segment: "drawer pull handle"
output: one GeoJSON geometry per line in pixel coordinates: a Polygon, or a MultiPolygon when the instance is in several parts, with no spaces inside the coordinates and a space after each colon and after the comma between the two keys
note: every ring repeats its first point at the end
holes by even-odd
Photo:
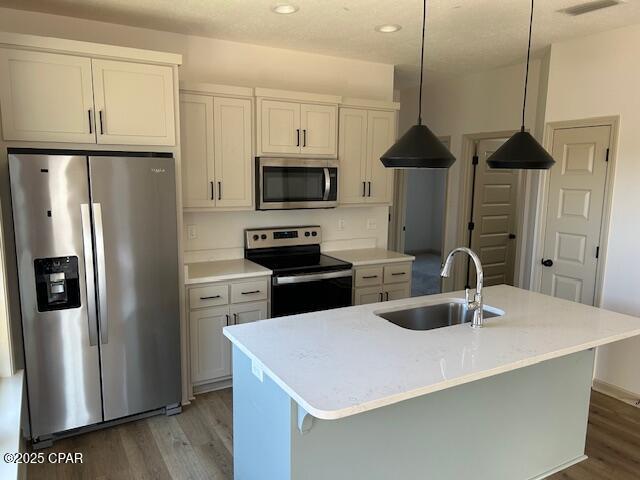
{"type": "Polygon", "coordinates": [[[393,272],[392,275],[395,276],[400,275],[404,275],[407,273],[405,272],[393,272]]]}
{"type": "Polygon", "coordinates": [[[242,295],[256,294],[262,292],[259,290],[255,290],[253,291],[241,292],[242,295]]]}
{"type": "Polygon", "coordinates": [[[377,275],[368,275],[361,277],[364,279],[371,279],[376,278],[379,276],[377,275]]]}
{"type": "Polygon", "coordinates": [[[216,296],[212,296],[200,297],[200,300],[207,300],[221,298],[221,295],[214,295],[216,296]]]}

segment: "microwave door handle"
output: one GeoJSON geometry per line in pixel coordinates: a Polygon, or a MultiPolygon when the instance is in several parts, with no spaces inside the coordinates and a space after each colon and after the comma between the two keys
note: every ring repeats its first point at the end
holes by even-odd
{"type": "Polygon", "coordinates": [[[325,179],[324,188],[323,201],[327,201],[329,198],[329,196],[331,188],[331,182],[329,169],[325,167],[323,170],[324,170],[324,181],[325,179]]]}

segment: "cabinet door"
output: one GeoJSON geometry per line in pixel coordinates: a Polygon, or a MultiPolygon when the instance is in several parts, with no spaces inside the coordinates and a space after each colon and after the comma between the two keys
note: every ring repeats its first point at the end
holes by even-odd
{"type": "Polygon", "coordinates": [[[275,153],[281,153],[296,154],[300,153],[301,138],[300,125],[300,104],[291,102],[287,102],[267,100],[262,100],[260,105],[261,111],[261,137],[259,140],[262,154],[275,153]]]}
{"type": "Polygon", "coordinates": [[[255,302],[243,304],[238,304],[232,305],[230,310],[233,322],[236,324],[248,323],[268,318],[268,302],[264,301],[262,302],[255,302]]]}
{"type": "Polygon", "coordinates": [[[216,206],[221,207],[250,207],[252,203],[252,134],[251,125],[252,105],[250,99],[215,98],[213,106],[214,114],[215,177],[216,185],[216,206]]]}
{"type": "Polygon", "coordinates": [[[395,112],[389,111],[368,111],[368,157],[367,174],[368,180],[367,202],[372,203],[391,203],[393,191],[393,175],[394,169],[389,169],[385,168],[380,159],[380,158],[394,142],[395,138],[395,112]]]}
{"type": "Polygon", "coordinates": [[[93,113],[93,96],[90,59],[65,55],[5,49],[0,49],[0,108],[2,115],[3,136],[5,140],[15,140],[57,142],[96,143],[93,113]]]}
{"type": "Polygon", "coordinates": [[[366,288],[361,288],[355,289],[354,294],[354,305],[360,305],[381,302],[383,297],[382,287],[368,287],[366,288]]]}
{"type": "Polygon", "coordinates": [[[214,166],[213,97],[204,95],[181,94],[180,98],[182,167],[183,203],[184,208],[215,207],[214,190],[214,166]]]}
{"type": "Polygon", "coordinates": [[[199,310],[190,312],[191,361],[192,382],[201,383],[212,381],[231,375],[231,351],[230,342],[224,337],[222,329],[229,324],[230,317],[228,307],[222,307],[199,310]]]}
{"type": "Polygon", "coordinates": [[[175,145],[174,93],[173,80],[173,69],[168,66],[162,66],[103,60],[92,60],[93,82],[95,97],[95,106],[98,116],[97,121],[98,143],[105,144],[140,145],[175,145]]]}
{"type": "Polygon", "coordinates": [[[389,301],[407,298],[411,296],[411,290],[410,283],[402,283],[404,284],[384,285],[384,300],[389,301]]]}
{"type": "Polygon", "coordinates": [[[300,118],[302,134],[301,147],[301,153],[309,155],[324,155],[337,156],[337,107],[324,105],[302,104],[300,107],[300,118]]]}
{"type": "Polygon", "coordinates": [[[367,110],[345,108],[340,110],[339,158],[339,203],[344,204],[366,203],[366,193],[367,141],[367,110]]]}

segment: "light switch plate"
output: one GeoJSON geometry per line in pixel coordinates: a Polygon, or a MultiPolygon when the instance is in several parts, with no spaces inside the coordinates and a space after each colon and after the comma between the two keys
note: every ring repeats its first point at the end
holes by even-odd
{"type": "Polygon", "coordinates": [[[367,219],[366,228],[369,230],[374,230],[378,227],[377,226],[375,219],[367,219]]]}
{"type": "Polygon", "coordinates": [[[339,219],[338,222],[338,227],[337,227],[339,231],[340,231],[344,230],[345,226],[345,222],[344,219],[339,219]]]}
{"type": "Polygon", "coordinates": [[[188,225],[187,228],[188,238],[189,240],[193,240],[197,239],[197,232],[196,225],[188,225]]]}

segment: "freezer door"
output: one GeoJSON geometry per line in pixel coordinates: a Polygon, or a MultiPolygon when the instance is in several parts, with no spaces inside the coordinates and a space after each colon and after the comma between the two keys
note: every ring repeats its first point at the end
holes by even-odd
{"type": "Polygon", "coordinates": [[[83,156],[41,155],[15,155],[9,154],[12,200],[25,350],[26,370],[32,434],[34,438],[99,422],[102,420],[102,410],[91,236],[87,158],[83,156]]]}
{"type": "Polygon", "coordinates": [[[105,421],[163,407],[180,401],[180,330],[179,325],[177,232],[174,158],[140,157],[131,158],[98,156],[89,158],[90,179],[94,228],[103,394],[103,405],[105,421]]]}

